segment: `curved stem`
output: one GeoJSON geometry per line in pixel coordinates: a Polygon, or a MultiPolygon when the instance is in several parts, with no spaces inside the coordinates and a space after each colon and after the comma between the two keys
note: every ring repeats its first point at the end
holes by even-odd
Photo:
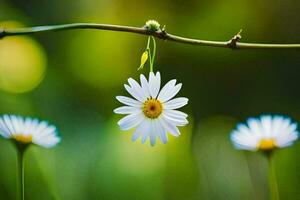
{"type": "Polygon", "coordinates": [[[271,153],[269,156],[268,154],[268,163],[269,167],[268,171],[269,175],[269,182],[270,198],[272,200],[279,200],[278,184],[277,182],[276,173],[274,165],[273,157],[271,153]]]}
{"type": "Polygon", "coordinates": [[[152,36],[160,39],[165,40],[181,43],[195,45],[203,46],[220,47],[232,49],[287,49],[285,48],[292,49],[296,48],[300,50],[300,44],[274,44],[252,43],[245,43],[239,42],[234,38],[228,41],[219,41],[201,40],[182,37],[170,34],[165,31],[155,31],[157,32],[150,31],[145,28],[134,27],[130,26],[125,26],[106,24],[84,23],[70,23],[72,24],[51,25],[32,27],[21,28],[9,29],[0,28],[0,38],[11,36],[24,35],[42,32],[58,31],[76,29],[90,29],[107,30],[123,32],[129,32],[139,34],[152,36]]]}
{"type": "Polygon", "coordinates": [[[150,46],[151,40],[150,36],[149,35],[147,43],[147,47],[146,47],[149,57],[150,68],[150,72],[154,71],[153,70],[153,68],[152,65],[153,67],[151,52],[150,46]]]}
{"type": "Polygon", "coordinates": [[[152,36],[151,35],[152,42],[153,40],[153,45],[152,58],[149,59],[152,59],[152,65],[150,67],[150,71],[152,71],[153,73],[154,63],[156,52],[156,42],[154,37],[152,36]]]}

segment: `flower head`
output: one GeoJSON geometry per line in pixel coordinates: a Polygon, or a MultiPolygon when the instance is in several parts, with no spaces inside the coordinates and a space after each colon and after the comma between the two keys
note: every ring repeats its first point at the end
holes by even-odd
{"type": "Polygon", "coordinates": [[[231,134],[231,139],[234,145],[238,149],[249,150],[256,151],[254,150],[270,151],[276,148],[281,148],[286,147],[292,145],[294,141],[298,139],[297,124],[291,122],[290,118],[285,118],[281,116],[263,116],[258,119],[256,118],[250,118],[247,120],[247,124],[239,124],[236,129],[231,134]]]}
{"type": "Polygon", "coordinates": [[[22,144],[27,145],[32,143],[38,145],[48,148],[55,146],[61,139],[57,135],[56,131],[56,127],[52,125],[48,125],[48,123],[44,121],[40,121],[36,119],[28,118],[30,117],[24,118],[20,116],[10,115],[5,115],[0,118],[0,135],[7,139],[11,139],[18,143],[18,144],[22,144]]]}
{"type": "Polygon", "coordinates": [[[176,85],[176,80],[174,79],[170,81],[160,90],[161,78],[159,71],[155,74],[150,71],[149,80],[146,79],[144,75],[140,75],[141,86],[138,82],[131,78],[128,79],[129,85],[125,84],[125,88],[129,94],[133,96],[135,99],[123,96],[116,96],[117,100],[126,105],[115,109],[114,112],[118,114],[129,114],[117,122],[122,130],[128,130],[132,128],[137,127],[132,137],[133,142],[141,136],[143,144],[149,137],[151,145],[155,145],[157,137],[164,143],[168,141],[167,132],[176,137],[180,135],[180,132],[177,126],[184,126],[188,124],[187,117],[188,115],[180,111],[174,110],[182,107],[188,103],[188,99],[183,97],[171,99],[180,91],[182,84],[180,83],[176,85]]]}

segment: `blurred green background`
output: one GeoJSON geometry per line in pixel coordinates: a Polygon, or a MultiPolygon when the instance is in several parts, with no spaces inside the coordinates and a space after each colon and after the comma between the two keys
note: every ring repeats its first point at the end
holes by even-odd
{"type": "MultiPolygon", "coordinates": [[[[191,103],[182,110],[188,113],[190,124],[182,130],[182,137],[172,138],[167,145],[159,144],[153,147],[130,141],[132,131],[124,132],[120,131],[116,123],[121,117],[113,114],[112,110],[120,105],[115,99],[115,95],[127,95],[123,86],[129,76],[137,79],[140,57],[146,45],[147,37],[128,33],[90,30],[69,31],[37,34],[27,37],[11,37],[0,40],[0,113],[18,114],[37,117],[48,120],[58,126],[63,142],[53,149],[44,149],[33,146],[26,154],[26,198],[32,200],[81,200],[85,199],[126,200],[171,200],[224,199],[229,200],[252,199],[268,199],[266,171],[266,162],[260,154],[235,151],[229,141],[229,134],[238,122],[244,121],[248,116],[258,116],[262,114],[281,114],[289,116],[296,121],[300,121],[300,94],[299,90],[300,70],[300,61],[299,50],[247,50],[235,51],[210,47],[193,46],[157,40],[157,49],[156,69],[161,72],[164,84],[173,77],[184,83],[180,95],[188,97],[191,103]]],[[[214,40],[228,40],[242,28],[242,41],[272,43],[299,43],[300,23],[299,13],[300,1],[290,0],[175,0],[154,1],[118,0],[51,0],[0,0],[0,26],[13,27],[79,22],[88,22],[143,26],[148,19],[155,19],[166,26],[168,32],[187,37],[214,40]]],[[[300,146],[296,143],[293,147],[276,151],[275,160],[281,199],[300,199],[300,146]]],[[[13,147],[8,141],[0,139],[0,199],[16,199],[16,153],[13,147]]],[[[141,71],[147,75],[148,67],[141,71]]]]}

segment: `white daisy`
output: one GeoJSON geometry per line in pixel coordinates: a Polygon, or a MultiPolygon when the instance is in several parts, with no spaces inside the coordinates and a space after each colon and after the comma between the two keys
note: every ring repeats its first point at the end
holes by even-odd
{"type": "Polygon", "coordinates": [[[272,150],[276,148],[281,148],[286,147],[292,145],[294,141],[298,139],[297,124],[291,122],[290,118],[285,118],[281,116],[263,116],[259,119],[255,118],[250,118],[247,120],[247,124],[239,124],[235,130],[231,134],[231,139],[234,145],[237,149],[250,150],[254,151],[257,150],[266,150],[264,151],[272,150]]]}
{"type": "Polygon", "coordinates": [[[28,117],[24,118],[20,116],[10,115],[5,115],[0,118],[0,133],[4,138],[11,139],[19,143],[28,145],[32,143],[38,145],[48,148],[55,146],[61,139],[57,136],[56,127],[52,125],[48,125],[47,121],[40,121],[37,119],[33,119],[28,117]]]}
{"type": "Polygon", "coordinates": [[[179,137],[180,132],[177,126],[184,126],[188,124],[187,117],[188,115],[180,111],[174,110],[182,107],[188,103],[188,98],[180,97],[172,99],[180,90],[183,85],[180,83],[176,85],[176,80],[174,79],[170,81],[160,90],[161,81],[161,77],[159,72],[156,73],[150,72],[149,81],[141,73],[140,78],[141,85],[133,79],[129,77],[128,81],[129,85],[125,84],[124,86],[128,93],[134,97],[135,99],[123,96],[116,96],[117,100],[126,105],[115,109],[114,112],[118,114],[129,114],[118,122],[118,124],[122,130],[128,130],[132,128],[137,127],[131,139],[134,141],[141,137],[144,144],[149,136],[152,147],[156,142],[156,138],[159,137],[164,144],[168,141],[167,132],[174,136],[179,137]]]}

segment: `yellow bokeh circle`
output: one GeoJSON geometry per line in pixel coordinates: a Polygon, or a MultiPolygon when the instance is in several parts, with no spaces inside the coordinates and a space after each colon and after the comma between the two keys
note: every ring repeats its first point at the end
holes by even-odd
{"type": "MultiPolygon", "coordinates": [[[[36,41],[28,37],[22,36],[15,37],[7,37],[0,40],[0,89],[7,92],[16,93],[22,93],[30,91],[39,85],[43,78],[45,73],[46,67],[46,55],[43,49],[40,44],[36,41]]],[[[18,27],[21,25],[15,22],[5,22],[0,24],[1,27],[9,28],[18,27]]]]}

